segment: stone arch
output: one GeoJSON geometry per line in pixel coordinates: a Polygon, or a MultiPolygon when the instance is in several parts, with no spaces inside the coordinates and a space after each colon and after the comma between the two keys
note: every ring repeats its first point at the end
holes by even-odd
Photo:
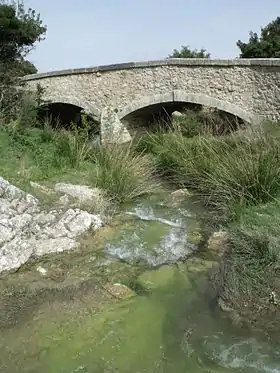
{"type": "Polygon", "coordinates": [[[42,107],[47,106],[54,104],[61,104],[72,105],[80,108],[83,109],[88,116],[92,117],[92,119],[98,123],[100,123],[101,113],[101,111],[95,106],[91,104],[80,101],[78,98],[72,97],[71,98],[60,96],[59,97],[51,98],[47,98],[41,105],[42,107]]]}
{"type": "Polygon", "coordinates": [[[132,102],[123,108],[119,112],[119,117],[121,120],[130,114],[140,109],[153,105],[167,103],[176,102],[189,103],[201,105],[211,107],[223,111],[238,117],[246,122],[251,123],[258,123],[262,120],[259,117],[237,106],[226,101],[224,101],[202,94],[194,93],[190,93],[183,91],[178,90],[167,93],[163,93],[147,96],[132,102]]]}
{"type": "Polygon", "coordinates": [[[59,123],[59,125],[66,129],[70,129],[70,124],[74,122],[76,125],[80,126],[82,122],[81,112],[83,109],[86,114],[89,126],[89,135],[93,143],[99,143],[101,128],[101,114],[99,110],[94,106],[88,103],[84,103],[77,99],[58,96],[57,98],[52,98],[46,99],[42,102],[41,107],[39,111],[39,118],[44,119],[48,118],[51,124],[55,126],[59,123]]]}

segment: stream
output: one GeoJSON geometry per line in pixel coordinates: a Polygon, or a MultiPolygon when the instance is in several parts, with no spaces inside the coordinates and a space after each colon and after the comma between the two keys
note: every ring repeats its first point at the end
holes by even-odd
{"type": "Polygon", "coordinates": [[[234,325],[217,305],[216,297],[209,283],[209,273],[217,268],[217,260],[205,251],[206,230],[199,218],[202,209],[190,199],[185,201],[175,201],[168,197],[159,196],[139,201],[133,206],[127,206],[122,213],[115,216],[110,224],[94,234],[83,237],[80,249],[70,252],[45,257],[23,266],[18,272],[0,276],[0,373],[186,373],[280,373],[280,347],[259,339],[256,335],[234,325]]]}

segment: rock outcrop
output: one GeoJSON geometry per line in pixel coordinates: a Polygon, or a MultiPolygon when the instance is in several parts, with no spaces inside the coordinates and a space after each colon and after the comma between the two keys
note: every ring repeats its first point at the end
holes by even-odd
{"type": "Polygon", "coordinates": [[[7,181],[0,177],[0,272],[18,269],[23,264],[27,262],[30,258],[40,256],[51,253],[56,253],[75,249],[79,244],[78,240],[79,236],[89,230],[95,230],[101,227],[103,224],[101,216],[97,214],[93,214],[76,208],[70,208],[66,211],[60,210],[43,211],[40,207],[39,201],[31,195],[24,192],[7,181]]]}

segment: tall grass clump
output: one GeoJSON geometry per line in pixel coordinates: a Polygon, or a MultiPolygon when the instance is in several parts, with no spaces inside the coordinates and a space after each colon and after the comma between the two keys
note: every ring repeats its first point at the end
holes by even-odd
{"type": "Polygon", "coordinates": [[[258,318],[258,323],[268,331],[277,331],[275,323],[279,325],[279,314],[275,313],[275,307],[277,307],[280,287],[279,279],[280,271],[280,206],[278,201],[274,201],[267,204],[244,208],[241,218],[233,222],[227,227],[230,235],[230,249],[226,254],[219,272],[216,278],[220,296],[241,315],[254,323],[255,319],[258,318]]]}
{"type": "Polygon", "coordinates": [[[56,142],[58,150],[58,160],[62,161],[62,163],[66,161],[69,167],[78,169],[84,162],[88,160],[91,152],[91,147],[89,143],[89,137],[90,125],[85,114],[86,113],[81,113],[81,123],[79,127],[74,123],[70,123],[70,130],[66,130],[62,128],[58,131],[57,130],[56,142]]]}
{"type": "MultiPolygon", "coordinates": [[[[254,205],[266,203],[280,195],[280,142],[276,141],[268,136],[259,137],[258,130],[253,130],[255,137],[251,137],[247,142],[239,144],[232,134],[231,142],[227,144],[227,139],[221,139],[218,141],[210,139],[205,139],[203,157],[207,157],[210,164],[209,169],[204,171],[199,177],[198,184],[198,191],[209,196],[215,202],[219,205],[223,205],[229,207],[236,207],[239,209],[248,205],[254,205]]],[[[197,168],[196,163],[198,159],[191,163],[197,168]]]]}
{"type": "Polygon", "coordinates": [[[153,160],[149,155],[135,153],[131,145],[106,144],[95,150],[93,155],[93,159],[95,166],[93,176],[93,181],[94,185],[106,191],[109,197],[118,203],[131,201],[141,196],[157,192],[160,188],[160,183],[156,177],[157,166],[153,160]]]}
{"type": "Polygon", "coordinates": [[[198,136],[191,138],[187,138],[179,131],[162,134],[151,134],[147,135],[136,144],[136,149],[141,149],[141,151],[151,153],[155,158],[162,173],[172,181],[175,185],[189,187],[198,190],[202,187],[201,178],[211,171],[215,166],[213,159],[215,152],[221,152],[220,146],[221,148],[224,144],[214,137],[209,138],[198,136]],[[209,143],[215,148],[211,149],[210,150],[209,143]]]}
{"type": "Polygon", "coordinates": [[[198,136],[191,138],[187,138],[179,131],[172,132],[165,134],[148,134],[139,146],[142,150],[150,152],[156,157],[159,166],[165,174],[177,185],[191,188],[206,201],[215,207],[229,210],[236,209],[236,211],[245,206],[268,202],[280,195],[280,142],[279,137],[270,135],[269,131],[260,126],[250,126],[246,130],[220,137],[208,136],[198,136]]]}
{"type": "Polygon", "coordinates": [[[91,152],[91,148],[87,138],[80,137],[78,133],[73,133],[69,131],[61,130],[57,135],[55,140],[57,148],[57,161],[56,163],[59,168],[59,166],[63,167],[63,165],[67,166],[71,168],[77,169],[87,160],[88,160],[91,152]]]}

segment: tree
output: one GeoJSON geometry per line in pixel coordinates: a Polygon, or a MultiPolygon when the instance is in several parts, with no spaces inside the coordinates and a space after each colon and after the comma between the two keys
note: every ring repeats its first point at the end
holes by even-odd
{"type": "Polygon", "coordinates": [[[172,55],[169,55],[168,58],[210,58],[210,53],[207,52],[206,49],[202,48],[198,51],[197,49],[193,50],[190,49],[189,46],[181,46],[181,50],[179,51],[176,49],[174,49],[172,55]]]}
{"type": "Polygon", "coordinates": [[[13,107],[19,96],[20,77],[27,74],[33,73],[37,71],[34,65],[25,58],[35,47],[36,43],[44,39],[46,28],[42,23],[40,16],[32,9],[25,10],[23,2],[8,2],[4,0],[0,0],[0,89],[1,93],[0,100],[0,112],[9,110],[13,107]]]}
{"type": "Polygon", "coordinates": [[[248,43],[245,43],[240,40],[237,41],[237,45],[241,52],[239,56],[241,58],[280,58],[280,17],[278,17],[263,28],[261,28],[261,33],[259,37],[257,33],[249,32],[249,39],[248,43]]]}
{"type": "Polygon", "coordinates": [[[23,58],[22,58],[19,60],[18,71],[19,76],[22,76],[32,74],[36,74],[38,71],[34,64],[27,60],[23,58]]]}

